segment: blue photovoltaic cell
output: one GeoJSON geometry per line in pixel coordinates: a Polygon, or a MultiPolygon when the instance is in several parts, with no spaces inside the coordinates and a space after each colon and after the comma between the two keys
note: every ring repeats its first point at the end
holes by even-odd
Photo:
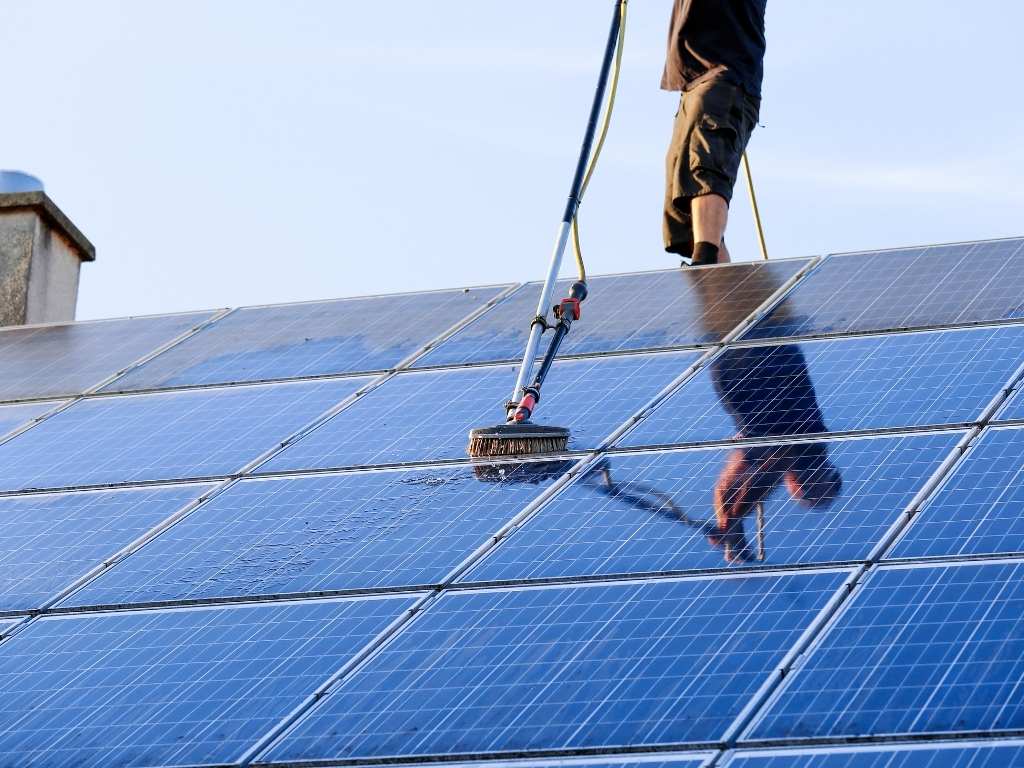
{"type": "Polygon", "coordinates": [[[1017,392],[1004,407],[997,417],[1001,420],[1005,420],[1024,419],[1024,389],[1017,392]]]}
{"type": "Polygon", "coordinates": [[[287,760],[452,754],[706,742],[718,739],[847,576],[845,571],[751,578],[697,579],[446,593],[298,724],[264,759],[287,760]]]}
{"type": "Polygon", "coordinates": [[[1024,728],[1024,599],[1024,565],[1020,562],[884,569],[873,573],[821,642],[789,679],[790,683],[750,731],[750,738],[835,737],[889,734],[940,734],[954,732],[995,732],[1024,728]]]}
{"type": "MultiPolygon", "coordinates": [[[[808,263],[802,259],[777,262],[753,262],[699,270],[675,270],[591,278],[588,282],[589,294],[582,307],[582,319],[574,325],[562,348],[565,355],[703,344],[720,341],[808,263]]],[[[418,361],[416,366],[516,360],[522,356],[529,330],[529,320],[535,314],[541,285],[529,283],[418,361]]],[[[553,303],[567,293],[571,280],[560,281],[553,303]]]]}
{"type": "Polygon", "coordinates": [[[729,439],[733,436],[751,438],[867,429],[965,423],[976,420],[1024,359],[1024,326],[851,338],[791,344],[727,348],[692,380],[679,389],[619,443],[633,446],[729,439]]]}
{"type": "Polygon", "coordinates": [[[954,470],[939,492],[929,500],[892,552],[890,557],[906,557],[1008,553],[1024,552],[1024,429],[988,430],[954,470]]]}
{"type": "Polygon", "coordinates": [[[230,383],[389,369],[500,294],[506,286],[488,287],[240,309],[107,387],[107,392],[186,385],[230,383]]]}
{"type": "Polygon", "coordinates": [[[44,414],[59,405],[59,401],[50,401],[48,402],[36,402],[23,404],[0,406],[0,438],[21,427],[30,421],[44,414]]]}
{"type": "Polygon", "coordinates": [[[89,614],[39,619],[0,646],[0,695],[4,712],[0,722],[0,762],[6,765],[44,765],[50,768],[132,765],[224,764],[239,759],[247,749],[413,603],[412,597],[307,602],[174,610],[89,614]]]}
{"type": "Polygon", "coordinates": [[[787,296],[786,300],[745,334],[745,339],[895,329],[1024,318],[1024,238],[834,256],[825,260],[787,296]]]}
{"type": "Polygon", "coordinates": [[[763,445],[731,450],[693,450],[607,457],[583,477],[559,493],[522,527],[498,546],[462,580],[496,580],[720,568],[743,565],[776,565],[864,559],[955,445],[962,433],[801,444],[763,445]],[[756,500],[764,499],[763,548],[758,546],[756,500]]]}
{"type": "Polygon", "coordinates": [[[347,379],[85,399],[0,446],[0,490],[19,490],[214,476],[233,473],[364,385],[367,378],[347,379]]]}
{"type": "MultiPolygon", "coordinates": [[[[504,421],[504,406],[514,385],[516,368],[509,366],[401,373],[260,468],[264,471],[372,465],[465,458],[468,432],[473,428],[489,426],[504,421]]],[[[697,353],[667,353],[557,362],[551,372],[534,419],[537,424],[554,424],[571,428],[570,450],[594,448],[697,359],[697,353]]]]}
{"type": "Polygon", "coordinates": [[[722,764],[723,768],[1007,768],[1024,764],[1024,742],[1010,741],[980,744],[974,743],[963,745],[947,743],[922,745],[856,747],[794,751],[790,750],[763,750],[747,753],[739,752],[722,764]]]}
{"type": "Polygon", "coordinates": [[[79,394],[115,374],[211,317],[211,312],[195,313],[63,324],[0,330],[0,369],[4,372],[0,382],[0,400],[62,396],[79,394]]]}
{"type": "Polygon", "coordinates": [[[21,496],[0,498],[0,611],[37,608],[92,569],[209,489],[210,485],[177,486],[21,496]]]}
{"type": "Polygon", "coordinates": [[[436,584],[532,500],[541,489],[570,468],[574,462],[545,462],[521,468],[508,464],[504,481],[482,482],[469,468],[367,472],[280,479],[245,480],[219,495],[68,600],[70,605],[113,604],[197,598],[436,584]]]}

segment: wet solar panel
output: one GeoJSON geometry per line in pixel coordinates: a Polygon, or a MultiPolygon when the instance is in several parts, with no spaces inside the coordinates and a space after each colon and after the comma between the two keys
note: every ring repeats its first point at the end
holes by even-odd
{"type": "Polygon", "coordinates": [[[65,396],[79,394],[117,373],[213,316],[211,312],[194,313],[17,328],[0,330],[0,369],[4,374],[0,381],[0,400],[65,396]]]}
{"type": "Polygon", "coordinates": [[[925,505],[891,553],[889,557],[958,556],[1004,553],[1024,553],[1024,429],[989,429],[969,452],[940,489],[925,505]]]}
{"type": "Polygon", "coordinates": [[[436,584],[575,463],[565,461],[528,465],[505,465],[502,477],[483,481],[469,468],[366,472],[242,481],[216,497],[96,581],[64,601],[65,605],[115,604],[184,599],[328,591],[436,584]]]}
{"type": "MultiPolygon", "coordinates": [[[[741,323],[808,263],[805,259],[765,263],[753,262],[702,270],[673,270],[591,278],[588,283],[589,294],[582,307],[582,319],[575,323],[563,346],[565,355],[707,344],[719,341],[741,323]]],[[[515,360],[521,358],[540,293],[540,285],[532,283],[523,287],[417,362],[416,367],[515,360]]],[[[559,282],[556,300],[569,290],[570,280],[559,282]]]]}
{"type": "Polygon", "coordinates": [[[823,262],[788,295],[787,299],[745,335],[745,339],[901,329],[1024,318],[1024,238],[831,256],[823,262]]]}
{"type": "Polygon", "coordinates": [[[836,737],[890,734],[937,734],[1015,731],[1024,728],[1024,643],[1021,635],[1024,619],[1024,562],[883,568],[872,574],[821,641],[810,653],[750,732],[748,738],[836,737]]]}
{"type": "Polygon", "coordinates": [[[935,332],[896,334],[774,345],[729,347],[619,442],[625,446],[637,446],[844,431],[974,422],[1002,389],[1024,359],[1024,325],[935,332]]]}
{"type": "Polygon", "coordinates": [[[864,559],[898,520],[912,498],[962,437],[962,432],[825,442],[758,445],[732,450],[691,450],[606,456],[585,475],[557,495],[461,580],[505,580],[834,562],[864,559]],[[757,504],[762,503],[764,530],[759,532],[757,504]]]}
{"type": "Polygon", "coordinates": [[[415,601],[404,597],[92,614],[40,618],[5,642],[0,653],[0,698],[4,703],[4,716],[0,721],[0,761],[9,765],[43,765],[54,768],[89,768],[93,766],[225,764],[235,760],[415,601]]]}
{"type": "Polygon", "coordinates": [[[190,385],[261,381],[306,376],[387,370],[501,294],[508,286],[488,287],[240,309],[107,387],[106,392],[190,385]]]}
{"type": "MultiPolygon", "coordinates": [[[[489,367],[404,373],[395,377],[260,468],[265,471],[424,462],[466,458],[467,433],[474,427],[485,427],[504,421],[504,407],[516,379],[514,366],[489,367]]],[[[697,353],[682,352],[645,355],[631,355],[559,362],[554,365],[534,421],[539,424],[557,424],[571,429],[570,450],[594,448],[695,361],[697,353]]]]}
{"type": "Polygon", "coordinates": [[[674,580],[447,593],[427,608],[368,663],[333,691],[262,759],[287,760],[432,755],[707,742],[718,739],[847,576],[845,571],[762,577],[674,580]]]}
{"type": "Polygon", "coordinates": [[[0,406],[0,438],[20,428],[58,406],[61,401],[44,401],[20,404],[0,406]]]}
{"type": "Polygon", "coordinates": [[[83,576],[212,487],[198,484],[57,494],[38,494],[0,498],[0,610],[6,611],[38,608],[83,576]]]}
{"type": "Polygon", "coordinates": [[[344,379],[85,399],[0,446],[0,490],[22,490],[207,477],[233,473],[367,383],[367,378],[344,379]]]}
{"type": "Polygon", "coordinates": [[[1024,741],[1009,740],[1004,743],[997,741],[990,743],[967,742],[914,745],[876,745],[857,747],[792,750],[773,750],[741,751],[719,764],[724,768],[1003,768],[1024,764],[1024,741]]]}

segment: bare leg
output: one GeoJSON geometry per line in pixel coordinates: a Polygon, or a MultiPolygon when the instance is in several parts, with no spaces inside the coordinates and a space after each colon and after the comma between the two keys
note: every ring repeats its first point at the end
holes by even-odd
{"type": "Polygon", "coordinates": [[[696,197],[691,200],[691,209],[694,237],[694,242],[708,242],[720,247],[718,263],[726,263],[731,260],[723,239],[728,219],[728,203],[724,198],[716,194],[708,194],[696,197]]]}

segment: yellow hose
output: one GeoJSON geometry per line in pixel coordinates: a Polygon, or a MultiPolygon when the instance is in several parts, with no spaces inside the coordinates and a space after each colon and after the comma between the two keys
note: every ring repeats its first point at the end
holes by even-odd
{"type": "MultiPolygon", "coordinates": [[[[615,56],[607,99],[598,139],[589,161],[580,192],[581,203],[595,170],[608,133],[615,104],[625,39],[628,0],[623,0],[620,6],[620,23],[615,56]]],[[[579,280],[586,283],[586,271],[579,238],[578,211],[573,219],[571,227],[574,254],[576,262],[579,280]]]]}

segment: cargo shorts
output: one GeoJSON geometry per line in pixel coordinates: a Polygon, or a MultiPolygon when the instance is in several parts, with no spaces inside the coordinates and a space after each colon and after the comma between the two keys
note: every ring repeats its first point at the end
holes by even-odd
{"type": "Polygon", "coordinates": [[[666,187],[663,232],[666,251],[688,256],[692,253],[694,245],[690,204],[694,197],[715,193],[730,202],[742,157],[759,115],[760,100],[750,95],[741,87],[719,77],[710,79],[682,93],[666,161],[666,187]]]}

